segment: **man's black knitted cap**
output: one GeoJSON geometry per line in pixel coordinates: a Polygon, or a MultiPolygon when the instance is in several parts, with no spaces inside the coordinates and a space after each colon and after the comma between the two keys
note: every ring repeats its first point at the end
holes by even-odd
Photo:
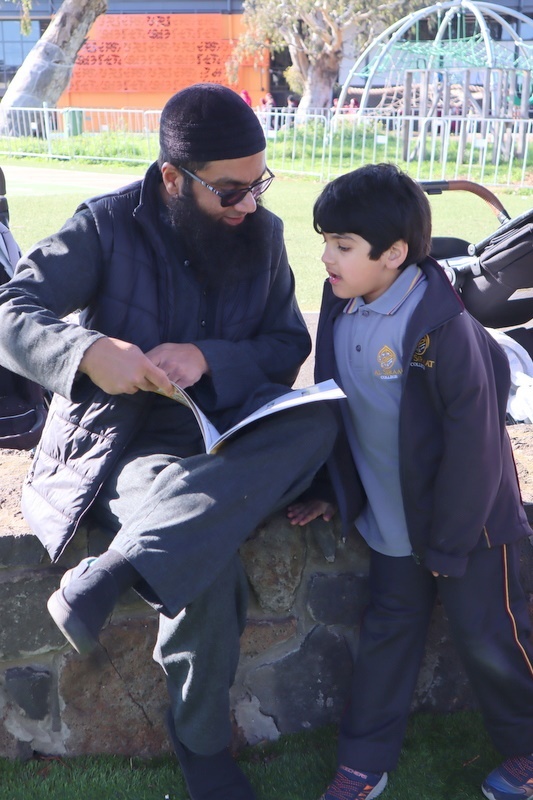
{"type": "Polygon", "coordinates": [[[204,83],[193,85],[175,94],[166,104],[162,112],[160,124],[160,146],[167,160],[181,162],[193,161],[206,162],[246,157],[263,151],[267,147],[263,130],[254,112],[238,94],[230,89],[217,84],[204,83]]]}

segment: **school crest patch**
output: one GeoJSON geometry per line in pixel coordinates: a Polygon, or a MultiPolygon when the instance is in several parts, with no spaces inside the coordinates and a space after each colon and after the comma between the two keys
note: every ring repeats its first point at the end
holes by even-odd
{"type": "Polygon", "coordinates": [[[397,363],[397,356],[390,346],[384,345],[377,354],[377,358],[379,369],[375,370],[374,375],[382,380],[397,380],[402,373],[402,368],[400,367],[395,368],[395,364],[397,363]]]}
{"type": "Polygon", "coordinates": [[[410,365],[412,367],[424,369],[434,367],[435,361],[426,357],[430,344],[430,337],[427,333],[418,343],[413,355],[413,358],[410,365]]]}

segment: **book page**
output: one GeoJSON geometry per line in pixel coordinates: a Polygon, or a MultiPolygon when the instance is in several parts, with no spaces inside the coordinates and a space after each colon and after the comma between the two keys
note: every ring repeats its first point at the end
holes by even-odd
{"type": "Polygon", "coordinates": [[[197,405],[186,391],[171,381],[174,388],[174,392],[171,398],[172,399],[191,409],[198,423],[205,445],[207,453],[210,453],[212,448],[221,437],[219,432],[197,405]]]}
{"type": "Polygon", "coordinates": [[[289,391],[285,394],[273,399],[223,433],[208,452],[215,452],[225,440],[246,426],[260,419],[275,413],[311,402],[346,398],[346,396],[333,379],[331,379],[311,386],[289,391]]]}
{"type": "Polygon", "coordinates": [[[311,402],[338,399],[347,397],[334,380],[331,379],[308,387],[292,390],[268,402],[221,434],[209,420],[186,391],[173,382],[174,392],[171,398],[191,409],[195,416],[205,443],[206,451],[209,455],[215,453],[223,443],[237,432],[255,421],[278,412],[311,402]]]}

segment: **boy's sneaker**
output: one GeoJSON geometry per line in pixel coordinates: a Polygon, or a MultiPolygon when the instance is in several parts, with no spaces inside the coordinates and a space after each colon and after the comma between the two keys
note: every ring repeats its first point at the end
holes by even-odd
{"type": "Polygon", "coordinates": [[[372,800],[380,795],[385,788],[388,778],[387,773],[365,773],[357,771],[342,765],[338,769],[336,775],[325,793],[319,800],[372,800]]]}
{"type": "Polygon", "coordinates": [[[510,757],[490,773],[482,785],[482,793],[490,800],[515,800],[519,798],[533,798],[533,754],[526,756],[510,757]]]}

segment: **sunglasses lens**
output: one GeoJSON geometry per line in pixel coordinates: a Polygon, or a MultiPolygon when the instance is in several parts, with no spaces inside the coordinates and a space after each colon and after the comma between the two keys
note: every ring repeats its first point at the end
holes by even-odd
{"type": "Polygon", "coordinates": [[[220,198],[221,206],[226,207],[233,206],[239,204],[247,194],[249,190],[248,188],[243,190],[237,190],[230,192],[224,193],[220,198]]]}
{"type": "Polygon", "coordinates": [[[251,191],[254,198],[259,196],[264,193],[271,183],[271,179],[268,178],[251,187],[251,191]]]}
{"type": "Polygon", "coordinates": [[[255,199],[267,190],[271,184],[274,176],[269,176],[269,177],[247,188],[228,192],[220,196],[221,207],[227,207],[237,205],[245,198],[249,191],[255,199]]]}

